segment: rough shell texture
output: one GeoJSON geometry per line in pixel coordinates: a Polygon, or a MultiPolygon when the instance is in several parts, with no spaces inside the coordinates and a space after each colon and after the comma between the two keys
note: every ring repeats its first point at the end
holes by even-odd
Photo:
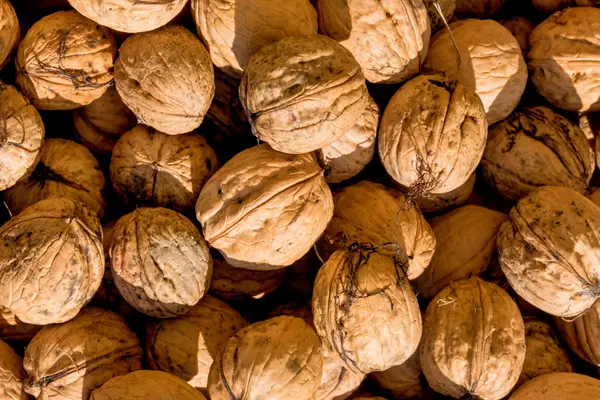
{"type": "Polygon", "coordinates": [[[9,0],[0,0],[0,69],[7,63],[12,52],[16,47],[19,41],[20,33],[20,28],[18,19],[16,13],[9,0]]]}
{"type": "Polygon", "coordinates": [[[422,371],[420,363],[420,352],[416,351],[408,360],[401,364],[390,368],[384,371],[374,372],[368,376],[375,381],[380,388],[392,394],[394,398],[403,399],[424,399],[424,393],[422,379],[422,371]]]}
{"type": "Polygon", "coordinates": [[[2,340],[14,342],[29,342],[42,327],[43,326],[28,324],[21,321],[8,309],[0,308],[0,339],[2,340]]]}
{"type": "Polygon", "coordinates": [[[447,193],[432,195],[431,194],[413,197],[413,200],[422,212],[427,213],[434,212],[438,212],[451,207],[458,206],[466,202],[473,193],[476,181],[476,173],[474,172],[465,183],[456,189],[447,193]]]}
{"type": "Polygon", "coordinates": [[[423,0],[424,5],[426,6],[430,22],[432,32],[435,32],[440,29],[444,27],[443,19],[442,19],[437,11],[434,6],[437,2],[440,6],[443,14],[446,21],[450,21],[454,14],[456,6],[456,0],[423,0]]]}
{"type": "Polygon", "coordinates": [[[232,266],[223,260],[214,259],[213,275],[211,280],[209,292],[217,297],[225,299],[241,299],[250,298],[259,299],[276,290],[282,283],[286,269],[282,269],[263,271],[249,270],[232,266]]]}
{"type": "Polygon", "coordinates": [[[481,165],[482,175],[485,180],[496,192],[509,199],[518,200],[540,186],[550,185],[567,187],[582,193],[587,188],[595,168],[594,153],[589,142],[580,128],[565,118],[545,106],[518,109],[503,121],[491,127],[481,165]]]}
{"type": "Polygon", "coordinates": [[[102,217],[106,203],[104,197],[106,182],[98,162],[86,147],[70,140],[60,139],[49,139],[44,142],[39,161],[29,176],[19,182],[4,193],[4,198],[13,215],[19,214],[25,209],[41,200],[51,197],[66,196],[82,202],[96,212],[98,216],[102,217]]]}
{"type": "Polygon", "coordinates": [[[123,101],[134,113],[140,122],[168,134],[180,134],[189,132],[199,127],[208,110],[214,94],[214,74],[209,54],[197,37],[181,26],[168,26],[154,31],[131,36],[120,46],[118,59],[115,64],[115,76],[116,88],[123,101]]]}
{"type": "Polygon", "coordinates": [[[362,181],[337,192],[334,198],[334,215],[324,234],[320,239],[317,245],[320,256],[326,261],[337,250],[355,243],[367,243],[377,247],[387,244],[392,244],[386,248],[393,254],[397,251],[396,245],[406,255],[407,277],[412,280],[417,278],[428,265],[435,250],[435,237],[431,228],[416,207],[405,208],[405,199],[399,192],[396,198],[382,185],[366,181],[362,181]]]}
{"type": "Polygon", "coordinates": [[[594,306],[587,312],[575,320],[571,321],[560,318],[554,318],[554,321],[563,339],[572,351],[578,356],[589,363],[600,366],[600,302],[596,302],[594,306]]]}
{"type": "Polygon", "coordinates": [[[600,84],[600,9],[589,7],[575,7],[554,14],[535,28],[530,37],[530,43],[531,49],[527,57],[532,82],[539,93],[555,106],[570,111],[600,111],[600,99],[597,89],[600,84]]]}
{"type": "Polygon", "coordinates": [[[483,18],[491,16],[497,12],[504,4],[507,0],[456,0],[456,14],[468,15],[479,18],[483,18]]]}
{"type": "Polygon", "coordinates": [[[40,399],[52,398],[58,400],[66,400],[87,399],[92,391],[110,379],[142,368],[142,349],[135,333],[131,331],[122,317],[110,311],[92,307],[86,307],[74,319],[62,324],[46,326],[35,336],[26,349],[23,364],[27,374],[24,384],[24,390],[40,399]]]}
{"type": "Polygon", "coordinates": [[[307,253],[325,229],[333,213],[332,196],[323,176],[323,172],[312,154],[290,155],[274,151],[267,144],[242,151],[223,166],[207,183],[203,189],[196,205],[196,215],[202,226],[205,237],[211,246],[219,250],[231,266],[251,269],[277,269],[290,265],[307,253]]]}
{"type": "Polygon", "coordinates": [[[510,212],[510,219],[501,226],[498,236],[498,246],[502,270],[511,286],[520,296],[533,305],[549,314],[568,318],[576,316],[588,310],[600,295],[600,209],[590,200],[568,188],[545,186],[533,192],[519,201],[510,212]]]}
{"type": "Polygon", "coordinates": [[[30,207],[0,227],[0,306],[9,309],[23,322],[41,325],[64,322],[72,319],[92,297],[100,285],[104,269],[104,258],[101,225],[93,211],[83,204],[70,198],[63,197],[43,200],[30,207]]]}
{"type": "Polygon", "coordinates": [[[228,75],[240,78],[251,56],[265,46],[290,36],[294,37],[316,35],[318,29],[317,14],[309,0],[287,0],[280,2],[275,6],[268,0],[191,0],[193,16],[199,33],[208,47],[214,64],[228,75]]]}
{"type": "MultiPolygon", "coordinates": [[[[38,111],[29,102],[15,87],[0,82],[0,191],[5,190],[30,173],[39,158],[45,133],[44,125],[38,111]]],[[[0,3],[0,11],[2,6],[0,3]]]]}
{"type": "Polygon", "coordinates": [[[108,29],[98,25],[73,10],[49,15],[36,22],[29,30],[19,46],[16,60],[17,82],[23,91],[33,102],[37,108],[49,110],[69,110],[86,105],[99,98],[113,82],[113,63],[117,50],[116,40],[108,29]]]}
{"type": "Polygon", "coordinates": [[[475,91],[481,99],[490,125],[507,117],[517,106],[525,89],[528,77],[527,68],[518,43],[514,36],[505,28],[497,22],[490,20],[467,19],[451,23],[450,27],[456,40],[461,60],[461,68],[458,74],[457,55],[450,35],[447,30],[441,30],[432,39],[424,67],[443,73],[450,78],[456,78],[467,87],[475,91]]]}
{"type": "Polygon", "coordinates": [[[323,371],[319,387],[315,393],[314,400],[343,400],[347,398],[358,388],[365,378],[365,374],[359,372],[355,372],[345,367],[336,355],[325,347],[323,347],[323,371]]]}
{"type": "Polygon", "coordinates": [[[420,351],[422,369],[429,384],[436,392],[456,398],[469,394],[491,400],[500,399],[507,395],[518,380],[525,358],[525,334],[523,321],[519,309],[507,293],[494,284],[486,282],[476,277],[455,282],[440,292],[429,305],[425,314],[423,336],[420,351]]]}
{"type": "Polygon", "coordinates": [[[459,82],[455,84],[445,78],[433,76],[429,77],[421,75],[404,84],[391,99],[383,114],[379,135],[379,156],[386,170],[398,183],[408,188],[410,192],[423,193],[447,193],[458,188],[466,182],[475,170],[484,151],[487,135],[487,125],[484,108],[477,94],[459,82]]]}
{"type": "Polygon", "coordinates": [[[426,56],[431,32],[427,10],[422,0],[318,0],[319,24],[321,31],[339,42],[350,50],[362,68],[367,80],[374,83],[399,83],[419,73],[421,65],[426,56]]]}
{"type": "Polygon", "coordinates": [[[25,372],[23,369],[21,357],[17,355],[11,347],[4,342],[0,340],[0,398],[7,400],[26,400],[29,398],[22,388],[22,382],[25,377],[25,372]]]}
{"type": "Polygon", "coordinates": [[[433,258],[423,273],[413,282],[419,295],[425,298],[432,298],[453,281],[481,275],[488,267],[496,251],[496,238],[501,224],[509,218],[506,214],[475,205],[467,205],[431,220],[430,224],[436,237],[436,248],[433,258]]]}
{"type": "Polygon", "coordinates": [[[510,31],[517,40],[524,56],[527,54],[530,48],[530,44],[529,37],[536,25],[532,21],[525,17],[519,16],[513,16],[507,20],[500,21],[503,26],[510,31]]]}
{"type": "Polygon", "coordinates": [[[379,118],[379,109],[374,101],[370,99],[366,109],[351,128],[343,136],[319,150],[317,154],[319,162],[326,172],[325,178],[329,184],[338,183],[353,177],[362,171],[374,158],[379,118]]]}
{"type": "Polygon", "coordinates": [[[253,324],[243,329],[229,339],[222,353],[216,357],[211,367],[208,383],[209,394],[212,400],[229,400],[233,398],[249,400],[284,399],[311,399],[318,386],[322,372],[322,352],[319,338],[312,328],[302,319],[289,316],[281,316],[253,324]]]}
{"type": "Polygon", "coordinates": [[[584,375],[573,373],[558,372],[540,376],[527,382],[522,386],[511,396],[509,400],[538,400],[542,398],[545,400],[562,400],[566,399],[573,400],[597,400],[600,396],[600,380],[584,375]]]}
{"type": "Polygon", "coordinates": [[[113,150],[110,168],[110,177],[115,192],[124,204],[130,206],[145,205],[170,208],[182,212],[193,211],[197,199],[203,186],[219,167],[215,152],[207,143],[205,138],[199,134],[168,135],[143,125],[139,125],[122,136],[113,150]]]}
{"type": "Polygon", "coordinates": [[[325,36],[315,35],[309,37],[287,38],[265,47],[252,56],[240,84],[240,99],[252,126],[253,132],[259,139],[268,143],[276,150],[288,153],[299,154],[316,150],[338,139],[350,130],[367,106],[369,97],[362,70],[350,52],[333,40],[325,36]]]}

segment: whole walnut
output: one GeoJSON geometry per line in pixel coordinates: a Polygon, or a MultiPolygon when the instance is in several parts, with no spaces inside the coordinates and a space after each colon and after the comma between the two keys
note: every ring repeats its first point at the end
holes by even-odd
{"type": "Polygon", "coordinates": [[[529,37],[536,26],[531,20],[525,17],[521,16],[512,16],[511,19],[504,20],[499,22],[514,35],[517,40],[524,56],[528,53],[530,48],[530,44],[529,37]]]}
{"type": "Polygon", "coordinates": [[[210,369],[208,388],[211,400],[229,400],[233,398],[249,400],[283,399],[312,400],[321,378],[323,357],[319,338],[312,328],[302,319],[289,316],[280,316],[247,326],[229,339],[224,349],[215,359],[210,369]]]}
{"type": "Polygon", "coordinates": [[[267,0],[192,0],[191,4],[193,17],[198,31],[209,50],[214,65],[232,77],[240,78],[251,56],[265,46],[276,42],[286,37],[298,37],[316,35],[318,30],[317,14],[309,0],[290,0],[280,1],[276,6],[267,0]]]}
{"type": "MultiPolygon", "coordinates": [[[[6,85],[0,81],[0,191],[6,190],[28,175],[38,161],[44,138],[45,130],[43,122],[36,108],[14,87],[10,85],[6,85]]],[[[2,6],[0,3],[0,12],[2,6]]]]}
{"type": "Polygon", "coordinates": [[[566,320],[555,317],[554,321],[564,341],[576,355],[587,362],[600,367],[600,302],[597,301],[586,313],[574,320],[566,320]]]}
{"type": "Polygon", "coordinates": [[[282,282],[287,269],[281,269],[260,271],[234,267],[222,259],[213,258],[213,272],[210,284],[209,292],[215,296],[224,299],[245,299],[249,298],[258,299],[263,297],[273,292],[278,289],[282,282]]]}
{"type": "Polygon", "coordinates": [[[600,111],[600,97],[596,91],[600,81],[600,9],[589,7],[576,7],[555,13],[535,28],[530,36],[530,43],[531,49],[526,57],[531,75],[531,79],[538,93],[555,106],[570,111],[600,111]]]}
{"type": "Polygon", "coordinates": [[[21,342],[28,343],[42,327],[41,325],[36,325],[25,323],[20,320],[8,309],[0,308],[0,340],[14,342],[21,342]]]}
{"type": "Polygon", "coordinates": [[[114,191],[122,202],[129,206],[146,205],[171,208],[180,212],[192,212],[197,199],[203,186],[219,167],[216,155],[203,136],[192,133],[181,135],[168,135],[143,125],[138,125],[120,138],[113,150],[110,166],[110,176],[114,191]]]}
{"type": "Polygon", "coordinates": [[[104,269],[104,255],[102,245],[102,231],[100,223],[94,212],[84,204],[67,197],[52,197],[29,207],[0,227],[0,307],[8,309],[23,322],[40,325],[64,322],[73,318],[85,304],[89,302],[100,285],[104,269]]]}
{"type": "Polygon", "coordinates": [[[96,24],[75,11],[63,11],[49,15],[36,22],[29,30],[19,45],[16,59],[17,81],[24,94],[29,97],[37,108],[47,110],[71,110],[88,104],[101,97],[113,81],[113,63],[117,50],[116,41],[109,29],[96,24]]]}
{"type": "Polygon", "coordinates": [[[451,207],[458,206],[468,201],[473,194],[476,181],[476,172],[474,172],[465,183],[454,190],[447,193],[439,194],[426,194],[419,196],[415,196],[412,200],[422,212],[426,213],[439,212],[451,207]]]}
{"type": "Polygon", "coordinates": [[[441,73],[450,78],[455,78],[469,89],[474,90],[481,100],[485,108],[487,120],[490,125],[507,117],[517,106],[525,89],[528,77],[527,68],[518,43],[514,36],[505,28],[497,22],[490,20],[467,19],[454,22],[449,25],[460,54],[460,63],[456,52],[451,34],[446,30],[440,30],[432,39],[424,65],[424,68],[441,73]]]}
{"type": "Polygon", "coordinates": [[[549,400],[561,400],[565,399],[574,400],[594,400],[600,398],[600,380],[584,375],[574,373],[562,372],[556,372],[537,377],[527,382],[511,395],[510,400],[536,400],[540,399],[549,400]]]}
{"type": "Polygon", "coordinates": [[[221,352],[229,338],[247,325],[243,317],[226,303],[208,295],[202,298],[199,303],[192,307],[185,316],[152,322],[148,325],[145,350],[149,364],[152,369],[168,372],[184,380],[190,385],[206,393],[209,370],[217,354],[221,352]]]}
{"type": "Polygon", "coordinates": [[[400,83],[419,73],[421,65],[427,53],[431,31],[427,9],[422,0],[389,0],[382,2],[375,0],[318,0],[319,24],[321,31],[334,39],[351,51],[363,70],[367,80],[373,83],[400,83]]]}
{"type": "Polygon", "coordinates": [[[319,35],[304,37],[287,37],[276,43],[264,47],[251,57],[240,84],[239,95],[255,136],[271,145],[272,149],[291,154],[301,154],[319,149],[341,137],[348,132],[367,107],[369,98],[362,69],[349,51],[332,39],[319,35]]]}
{"type": "Polygon", "coordinates": [[[0,19],[1,23],[0,30],[0,69],[7,64],[13,51],[17,47],[20,36],[20,27],[17,15],[9,0],[0,0],[0,19]]]}
{"type": "Polygon", "coordinates": [[[21,180],[16,184],[4,192],[4,200],[14,216],[25,209],[41,200],[51,197],[64,196],[70,197],[87,205],[101,218],[106,204],[105,193],[106,182],[98,161],[84,146],[69,140],[52,138],[45,141],[43,145],[39,161],[27,178],[21,180]]]}
{"type": "Polygon", "coordinates": [[[215,89],[213,69],[209,54],[198,38],[182,26],[167,26],[150,32],[133,35],[126,39],[119,49],[119,57],[115,64],[115,81],[117,90],[126,106],[133,111],[140,123],[147,125],[167,134],[180,134],[189,132],[199,127],[212,101],[215,89]]]}
{"type": "Polygon", "coordinates": [[[101,386],[110,379],[142,368],[142,349],[135,333],[131,331],[122,317],[113,312],[94,307],[86,307],[73,319],[62,324],[46,326],[40,330],[27,347],[23,362],[27,375],[23,385],[26,392],[40,399],[72,400],[89,398],[91,391],[101,386]]]}
{"type": "Polygon", "coordinates": [[[595,168],[594,153],[589,142],[579,127],[547,107],[538,106],[521,108],[514,112],[506,119],[490,128],[487,143],[481,164],[482,177],[496,192],[509,199],[518,200],[534,190],[538,187],[548,185],[567,187],[582,193],[586,190],[595,168]]]}
{"type": "Polygon", "coordinates": [[[110,259],[110,267],[116,286],[123,297],[138,311],[156,318],[165,318],[183,315],[204,296],[209,287],[212,270],[212,259],[205,241],[192,222],[177,212],[164,208],[148,208],[142,207],[120,218],[115,227],[109,249],[110,259]]]}
{"type": "Polygon", "coordinates": [[[204,186],[196,204],[196,216],[202,226],[205,237],[210,246],[219,250],[229,264],[235,267],[260,270],[277,269],[289,266],[308,252],[325,229],[333,213],[332,196],[323,176],[323,172],[313,154],[289,155],[275,151],[267,145],[261,145],[243,151],[226,163],[204,186]]]}
{"type": "Polygon", "coordinates": [[[478,165],[484,150],[487,136],[487,125],[484,107],[477,94],[462,84],[437,76],[427,76],[421,75],[404,84],[391,99],[384,112],[381,123],[378,142],[380,159],[387,172],[399,183],[408,189],[408,193],[417,195],[448,193],[458,188],[468,180],[478,165]]]}
{"type": "Polygon", "coordinates": [[[454,14],[456,6],[456,0],[423,0],[424,5],[427,9],[431,27],[431,31],[434,32],[444,27],[444,23],[442,18],[435,7],[436,2],[440,6],[444,18],[447,22],[451,20],[454,14]]]}
{"type": "Polygon", "coordinates": [[[320,384],[314,396],[314,400],[343,400],[349,397],[362,383],[366,375],[360,372],[350,370],[339,360],[338,356],[331,351],[325,346],[323,346],[323,370],[320,384]]]}
{"type": "Polygon", "coordinates": [[[420,352],[417,350],[410,358],[400,365],[394,366],[386,370],[373,372],[369,376],[380,388],[392,394],[394,398],[403,399],[424,399],[424,392],[422,380],[422,371],[420,363],[420,352]]]}
{"type": "Polygon", "coordinates": [[[420,348],[421,365],[427,381],[432,389],[442,394],[456,398],[468,395],[490,400],[501,399],[509,393],[519,378],[526,354],[524,325],[519,309],[509,295],[497,285],[473,277],[452,283],[438,294],[429,304],[424,319],[423,337],[420,348]]]}
{"type": "Polygon", "coordinates": [[[15,353],[13,349],[7,344],[0,339],[0,398],[8,400],[28,400],[28,396],[23,390],[23,381],[25,377],[25,372],[23,368],[21,357],[15,353]]]}
{"type": "Polygon", "coordinates": [[[507,0],[456,0],[456,14],[467,15],[472,16],[478,18],[485,18],[491,16],[501,9],[504,4],[507,0]]]}

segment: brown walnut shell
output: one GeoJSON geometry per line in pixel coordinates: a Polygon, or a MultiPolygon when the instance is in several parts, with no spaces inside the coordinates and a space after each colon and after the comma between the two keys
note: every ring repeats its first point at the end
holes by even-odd
{"type": "Polygon", "coordinates": [[[506,0],[456,0],[456,14],[467,15],[472,16],[478,18],[484,18],[489,17],[493,15],[502,8],[506,0]]]}
{"type": "Polygon", "coordinates": [[[359,372],[355,372],[345,367],[338,357],[325,347],[323,347],[323,371],[320,384],[314,396],[314,400],[343,400],[349,397],[362,383],[366,376],[365,374],[359,372]]]}
{"type": "Polygon", "coordinates": [[[416,351],[410,358],[403,363],[383,371],[375,371],[368,376],[382,389],[392,394],[394,398],[403,399],[410,399],[415,400],[424,398],[424,391],[422,379],[422,371],[420,363],[420,352],[416,351]]]}
{"type": "Polygon", "coordinates": [[[41,325],[34,325],[25,323],[18,319],[10,310],[2,308],[0,311],[0,340],[14,342],[21,342],[28,343],[42,327],[41,325]]]}
{"type": "Polygon", "coordinates": [[[281,269],[261,271],[257,270],[249,270],[232,266],[225,261],[215,258],[209,292],[215,296],[224,299],[245,299],[249,298],[258,299],[263,297],[273,292],[278,289],[282,282],[287,269],[281,269]]]}
{"type": "Polygon", "coordinates": [[[573,373],[558,372],[540,376],[527,382],[516,391],[508,400],[537,400],[541,399],[548,400],[562,400],[566,399],[573,400],[595,400],[600,398],[600,380],[584,375],[573,373]]]}
{"type": "Polygon", "coordinates": [[[577,356],[594,365],[600,366],[600,302],[597,301],[587,312],[576,319],[572,321],[554,317],[554,321],[564,341],[577,356]]]}
{"type": "Polygon", "coordinates": [[[440,29],[444,28],[444,23],[442,18],[434,6],[437,3],[441,7],[442,13],[446,21],[450,21],[454,14],[456,6],[456,0],[423,0],[424,5],[426,6],[430,22],[432,33],[440,29]]]}
{"type": "Polygon", "coordinates": [[[529,37],[536,26],[531,20],[525,17],[521,16],[512,16],[510,19],[501,21],[499,22],[514,35],[517,40],[524,56],[528,53],[530,48],[530,44],[529,37]]]}
{"type": "Polygon", "coordinates": [[[600,0],[532,0],[532,4],[540,11],[549,14],[559,10],[563,8],[579,6],[590,6],[588,7],[596,6],[600,6],[600,0]]]}
{"type": "Polygon", "coordinates": [[[476,181],[476,172],[474,172],[463,185],[452,191],[441,194],[427,194],[419,196],[415,196],[413,199],[414,202],[423,213],[430,213],[439,212],[449,208],[459,206],[468,201],[470,197],[474,194],[474,190],[476,181]]]}
{"type": "Polygon", "coordinates": [[[9,0],[0,0],[0,21],[2,21],[2,25],[0,27],[0,69],[7,64],[12,53],[18,44],[20,36],[20,27],[17,15],[9,0]]]}
{"type": "Polygon", "coordinates": [[[16,354],[10,346],[1,340],[0,341],[0,398],[7,400],[28,400],[29,396],[23,390],[23,381],[25,378],[25,372],[23,368],[23,362],[20,356],[16,354]]]}

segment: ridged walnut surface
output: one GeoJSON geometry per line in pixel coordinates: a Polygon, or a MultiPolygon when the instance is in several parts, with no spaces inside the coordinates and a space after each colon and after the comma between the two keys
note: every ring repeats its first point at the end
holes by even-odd
{"type": "Polygon", "coordinates": [[[403,399],[424,399],[424,390],[422,380],[422,371],[420,363],[420,352],[417,350],[410,358],[401,364],[390,368],[386,370],[374,372],[369,375],[370,379],[374,380],[380,388],[392,394],[394,398],[403,399]]]}
{"type": "Polygon", "coordinates": [[[600,302],[597,301],[586,313],[574,320],[566,320],[555,317],[554,321],[564,341],[575,354],[587,362],[600,367],[600,302]]]}
{"type": "Polygon", "coordinates": [[[11,54],[18,44],[20,36],[20,25],[16,13],[9,0],[0,0],[0,69],[8,63],[11,54]]]}
{"type": "Polygon", "coordinates": [[[23,368],[21,356],[20,358],[9,345],[0,340],[0,397],[4,400],[28,400],[28,395],[22,390],[22,382],[25,377],[25,372],[23,368]]]}
{"type": "Polygon", "coordinates": [[[466,15],[472,16],[478,18],[485,18],[491,16],[501,9],[504,4],[507,0],[456,0],[456,13],[466,15]]]}
{"type": "Polygon", "coordinates": [[[209,292],[218,297],[224,299],[246,299],[251,298],[258,299],[275,291],[281,284],[287,269],[268,270],[264,271],[250,270],[239,268],[229,265],[226,261],[214,259],[213,273],[211,280],[209,292]]]}
{"type": "Polygon", "coordinates": [[[365,374],[348,369],[339,359],[337,355],[323,346],[323,371],[320,384],[314,396],[315,400],[343,400],[349,397],[361,384],[365,378],[365,374]]]}
{"type": "Polygon", "coordinates": [[[509,398],[509,400],[562,400],[566,399],[573,400],[597,400],[600,396],[600,380],[584,375],[573,373],[551,373],[536,378],[526,383],[509,398]]]}

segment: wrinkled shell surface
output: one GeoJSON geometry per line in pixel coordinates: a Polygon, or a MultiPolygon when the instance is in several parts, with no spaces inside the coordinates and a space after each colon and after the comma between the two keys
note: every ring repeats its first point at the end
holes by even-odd
{"type": "Polygon", "coordinates": [[[529,37],[536,25],[530,20],[525,17],[519,16],[514,16],[507,20],[500,21],[503,26],[510,31],[517,40],[522,51],[524,56],[529,52],[530,46],[529,37]]]}
{"type": "Polygon", "coordinates": [[[600,365],[600,302],[596,302],[590,310],[578,318],[572,321],[566,321],[561,318],[554,318],[554,321],[564,341],[575,354],[584,360],[599,367],[600,365]]]}
{"type": "Polygon", "coordinates": [[[104,271],[104,255],[102,245],[102,231],[101,226],[94,212],[84,204],[66,197],[43,200],[25,210],[0,227],[0,306],[9,309],[23,322],[41,325],[64,322],[72,319],[92,297],[100,285],[104,271]]]}
{"type": "Polygon", "coordinates": [[[574,373],[569,373],[560,372],[543,375],[529,381],[522,386],[511,396],[509,400],[538,400],[542,398],[545,400],[562,400],[566,399],[573,400],[595,400],[600,398],[600,380],[587,376],[574,373]]]}
{"type": "Polygon", "coordinates": [[[0,0],[0,69],[7,63],[12,52],[18,44],[20,35],[20,25],[16,13],[9,0],[0,0]]]}
{"type": "Polygon", "coordinates": [[[2,308],[0,311],[0,339],[8,341],[16,341],[29,342],[42,327],[43,326],[28,324],[21,321],[9,310],[2,308]]]}
{"type": "Polygon", "coordinates": [[[441,73],[450,78],[456,78],[469,89],[474,90],[481,99],[486,112],[487,120],[490,125],[507,117],[517,106],[525,89],[528,77],[526,64],[517,41],[508,30],[495,21],[487,20],[468,19],[451,23],[450,26],[460,52],[461,64],[460,75],[458,71],[457,55],[450,34],[445,30],[440,30],[432,39],[424,67],[441,73]]]}
{"type": "Polygon", "coordinates": [[[239,268],[229,265],[226,261],[214,259],[213,275],[211,280],[209,292],[214,295],[220,298],[227,299],[261,298],[274,291],[281,285],[286,269],[282,269],[262,271],[239,268]]]}
{"type": "Polygon", "coordinates": [[[443,19],[442,19],[437,11],[434,6],[437,2],[440,6],[443,14],[446,21],[450,21],[452,18],[455,11],[456,5],[456,0],[423,0],[424,5],[426,6],[430,22],[432,32],[435,32],[440,29],[444,27],[443,19]]]}
{"type": "Polygon", "coordinates": [[[287,153],[300,154],[316,150],[338,139],[348,132],[360,117],[367,106],[369,97],[362,70],[350,52],[330,38],[318,34],[309,37],[287,38],[265,47],[252,56],[240,84],[239,95],[252,127],[254,135],[271,145],[273,149],[287,153]]]}
{"type": "Polygon", "coordinates": [[[323,346],[323,371],[320,384],[314,396],[315,400],[343,400],[350,396],[360,385],[365,378],[365,374],[359,372],[355,372],[345,367],[336,355],[323,346]]]}
{"type": "Polygon", "coordinates": [[[421,381],[422,370],[420,363],[420,352],[416,351],[410,358],[400,365],[392,367],[384,371],[377,371],[369,375],[376,383],[380,388],[392,394],[394,398],[403,399],[422,399],[424,395],[423,385],[421,381]]]}
{"type": "Polygon", "coordinates": [[[428,213],[433,212],[438,212],[451,207],[460,205],[466,202],[473,193],[476,180],[476,172],[474,172],[465,183],[456,189],[447,193],[433,195],[417,196],[412,199],[414,201],[422,212],[428,213]]]}
{"type": "Polygon", "coordinates": [[[22,360],[9,345],[0,340],[0,398],[7,400],[27,400],[28,398],[27,394],[22,389],[22,382],[25,377],[25,372],[22,365],[22,360]]]}
{"type": "Polygon", "coordinates": [[[519,309],[507,293],[494,284],[473,277],[469,279],[455,282],[437,295],[429,305],[425,314],[423,336],[420,351],[422,369],[429,384],[436,392],[456,398],[469,394],[490,400],[501,399],[508,394],[518,380],[525,358],[525,334],[523,321],[519,309]]]}
{"type": "Polygon", "coordinates": [[[180,134],[190,132],[199,126],[208,110],[215,91],[213,67],[208,52],[196,36],[182,26],[168,26],[154,31],[131,36],[120,46],[118,59],[115,64],[115,79],[117,91],[128,108],[132,110],[140,122],[168,134],[180,134]]]}
{"type": "Polygon", "coordinates": [[[496,13],[504,4],[507,0],[456,0],[456,13],[458,14],[469,15],[474,17],[481,18],[489,17],[496,13]]]}

